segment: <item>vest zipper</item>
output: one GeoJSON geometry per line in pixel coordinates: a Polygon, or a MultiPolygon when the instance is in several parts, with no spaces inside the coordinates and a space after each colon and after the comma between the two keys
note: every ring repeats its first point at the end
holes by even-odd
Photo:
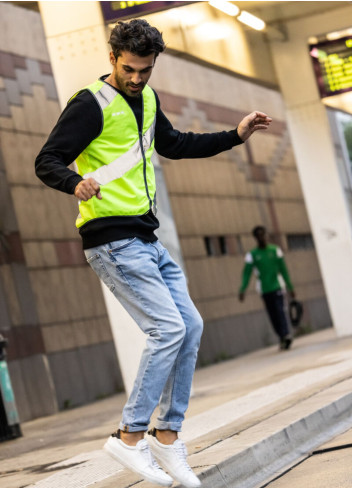
{"type": "Polygon", "coordinates": [[[149,204],[149,210],[152,209],[153,203],[150,197],[148,186],[147,182],[146,169],[147,164],[143,145],[143,136],[144,114],[144,102],[143,95],[141,95],[142,99],[142,131],[139,130],[138,123],[137,119],[133,110],[127,100],[126,101],[126,102],[129,106],[135,118],[139,137],[139,141],[142,153],[143,161],[143,173],[146,192],[148,198],[149,204]]]}
{"type": "Polygon", "coordinates": [[[139,138],[142,152],[143,160],[143,171],[145,186],[146,192],[149,202],[149,207],[151,210],[152,206],[152,201],[150,197],[148,186],[147,182],[146,169],[147,164],[144,150],[143,143],[143,136],[142,132],[139,131],[139,138]]]}

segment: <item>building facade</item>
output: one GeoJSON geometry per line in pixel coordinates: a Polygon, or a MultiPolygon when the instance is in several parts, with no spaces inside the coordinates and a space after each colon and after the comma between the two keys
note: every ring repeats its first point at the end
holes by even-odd
{"type": "Polygon", "coordinates": [[[303,323],[309,331],[332,326],[300,183],[286,122],[283,100],[278,91],[209,67],[165,53],[158,61],[151,81],[160,96],[162,108],[174,126],[182,131],[207,132],[230,130],[251,110],[263,110],[274,119],[270,131],[254,134],[245,144],[211,158],[204,159],[170,161],[160,157],[181,245],[191,295],[204,319],[205,328],[200,351],[199,363],[204,364],[272,344],[276,341],[263,308],[262,302],[255,289],[255,280],[253,276],[245,303],[240,303],[237,299],[245,253],[256,245],[251,233],[255,225],[265,225],[272,239],[283,249],[298,298],[304,302],[304,314],[303,323]]]}
{"type": "MultiPolygon", "coordinates": [[[[11,377],[22,421],[95,400],[124,388],[102,291],[98,280],[86,263],[74,224],[78,205],[73,197],[46,188],[34,175],[34,160],[61,112],[46,45],[40,14],[8,3],[0,3],[0,129],[1,213],[0,286],[1,316],[0,333],[9,339],[8,358],[11,377]]],[[[171,205],[173,219],[176,226],[191,295],[204,319],[205,327],[199,358],[200,366],[272,344],[276,341],[253,283],[244,304],[238,302],[237,296],[245,252],[255,245],[250,231],[256,224],[264,224],[275,242],[283,248],[298,298],[304,302],[305,312],[304,321],[307,331],[332,326],[287,126],[283,100],[277,88],[256,82],[209,64],[185,58],[174,50],[159,57],[150,84],[159,94],[163,110],[175,127],[183,131],[208,132],[233,129],[244,115],[255,109],[266,111],[274,120],[271,130],[264,134],[255,134],[249,142],[230,151],[209,159],[172,161],[159,158],[171,205]]]]}

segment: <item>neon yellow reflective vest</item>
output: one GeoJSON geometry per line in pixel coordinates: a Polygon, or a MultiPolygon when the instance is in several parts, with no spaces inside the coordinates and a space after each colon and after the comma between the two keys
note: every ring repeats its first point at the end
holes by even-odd
{"type": "Polygon", "coordinates": [[[115,89],[105,82],[99,80],[84,88],[91,91],[101,109],[103,122],[102,130],[99,136],[93,140],[77,158],[78,173],[85,179],[92,177],[101,185],[102,201],[94,196],[86,202],[79,202],[79,214],[75,224],[79,228],[92,219],[115,216],[124,216],[143,215],[151,209],[155,198],[155,175],[151,157],[154,150],[154,139],[156,115],[156,99],[153,91],[149,86],[145,86],[142,93],[143,101],[143,123],[142,132],[139,132],[136,118],[128,103],[115,89]]]}

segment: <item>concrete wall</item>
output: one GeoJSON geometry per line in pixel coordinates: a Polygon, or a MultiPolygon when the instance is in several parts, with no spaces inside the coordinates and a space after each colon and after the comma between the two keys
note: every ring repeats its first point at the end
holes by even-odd
{"type": "Polygon", "coordinates": [[[101,289],[98,280],[85,261],[79,236],[74,226],[77,204],[74,198],[47,188],[34,176],[34,160],[60,113],[55,84],[51,70],[40,15],[35,12],[0,2],[0,146],[1,199],[0,240],[0,289],[1,315],[0,332],[9,340],[8,361],[21,421],[51,413],[61,408],[81,404],[112,393],[123,387],[101,289]]]}
{"type": "Polygon", "coordinates": [[[334,328],[338,336],[347,336],[352,334],[352,304],[349,291],[352,287],[352,275],[345,272],[352,268],[351,214],[346,204],[346,194],[339,173],[339,161],[342,157],[340,144],[336,145],[332,132],[327,110],[320,97],[308,48],[308,39],[312,36],[321,36],[349,28],[352,15],[352,6],[350,2],[336,2],[336,9],[327,12],[323,10],[313,15],[287,21],[285,25],[287,37],[284,43],[272,43],[271,47],[273,60],[281,91],[285,102],[287,123],[289,128],[308,215],[314,239],[321,272],[334,328]],[[292,69],[292,62],[299,61],[299,69],[292,69]]]}

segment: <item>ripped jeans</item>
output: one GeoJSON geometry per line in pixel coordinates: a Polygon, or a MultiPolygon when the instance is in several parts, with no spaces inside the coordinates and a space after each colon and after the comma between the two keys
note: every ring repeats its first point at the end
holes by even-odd
{"type": "Polygon", "coordinates": [[[123,411],[120,426],[122,430],[131,432],[146,431],[150,422],[150,418],[158,403],[160,411],[155,427],[160,430],[180,431],[189,400],[194,371],[204,322],[189,296],[185,277],[182,271],[159,241],[147,242],[137,238],[126,238],[85,250],[87,261],[100,278],[104,282],[141,329],[148,336],[132,391],[123,411]]]}

